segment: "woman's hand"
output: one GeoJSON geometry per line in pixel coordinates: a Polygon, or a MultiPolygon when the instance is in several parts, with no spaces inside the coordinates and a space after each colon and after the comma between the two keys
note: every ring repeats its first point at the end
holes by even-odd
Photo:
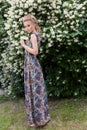
{"type": "Polygon", "coordinates": [[[20,42],[22,47],[26,46],[25,45],[25,43],[23,39],[21,39],[20,42]]]}
{"type": "Polygon", "coordinates": [[[38,46],[37,39],[35,34],[33,34],[32,33],[31,38],[30,40],[32,44],[32,48],[26,45],[24,41],[25,38],[21,38],[20,42],[22,47],[28,52],[36,56],[38,53],[38,46]]]}

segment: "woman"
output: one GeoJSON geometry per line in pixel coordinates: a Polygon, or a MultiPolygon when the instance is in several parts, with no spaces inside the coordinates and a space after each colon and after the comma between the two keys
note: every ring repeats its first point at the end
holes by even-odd
{"type": "Polygon", "coordinates": [[[37,19],[33,16],[29,14],[23,17],[23,24],[25,28],[24,30],[28,32],[30,35],[29,39],[27,40],[21,39],[20,44],[21,42],[21,45],[25,50],[24,70],[24,79],[25,97],[25,101],[27,117],[28,123],[30,127],[34,127],[43,126],[49,122],[50,121],[50,117],[48,113],[48,106],[47,95],[45,83],[43,75],[42,69],[38,60],[36,56],[38,55],[40,44],[41,39],[40,32],[40,27],[39,27],[37,19]]]}

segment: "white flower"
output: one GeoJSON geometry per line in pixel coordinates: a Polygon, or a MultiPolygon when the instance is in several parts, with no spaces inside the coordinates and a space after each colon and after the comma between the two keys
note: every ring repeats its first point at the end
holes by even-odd
{"type": "Polygon", "coordinates": [[[29,9],[29,12],[32,12],[33,8],[31,6],[29,9]]]}
{"type": "Polygon", "coordinates": [[[75,10],[74,13],[76,15],[79,13],[75,10]]]}
{"type": "Polygon", "coordinates": [[[52,94],[52,93],[50,93],[49,95],[51,98],[52,94]]]}
{"type": "Polygon", "coordinates": [[[43,49],[40,47],[40,51],[41,53],[43,49]]]}
{"type": "Polygon", "coordinates": [[[83,64],[87,61],[83,60],[82,63],[83,64]]]}
{"type": "Polygon", "coordinates": [[[8,15],[6,14],[4,14],[4,17],[8,17],[8,15]]]}
{"type": "Polygon", "coordinates": [[[50,35],[49,34],[46,35],[49,39],[50,35]]]}
{"type": "Polygon", "coordinates": [[[20,30],[17,30],[16,28],[15,32],[20,33],[20,30]]]}
{"type": "Polygon", "coordinates": [[[55,78],[58,80],[59,80],[60,77],[55,78]]]}
{"type": "Polygon", "coordinates": [[[16,39],[17,38],[19,37],[19,36],[19,33],[14,35],[16,39]]]}
{"type": "MultiPolygon", "coordinates": [[[[23,10],[19,10],[19,15],[23,15],[24,14],[23,10]]],[[[16,17],[17,19],[17,15],[15,15],[16,17]]]]}
{"type": "Polygon", "coordinates": [[[71,45],[70,41],[69,43],[66,44],[71,45]]]}
{"type": "Polygon", "coordinates": [[[20,39],[28,40],[28,37],[24,36],[23,37],[22,35],[20,39]]]}
{"type": "Polygon", "coordinates": [[[74,59],[74,62],[78,62],[79,60],[80,59],[76,59],[75,61],[74,59]]]}
{"type": "Polygon", "coordinates": [[[87,68],[87,65],[84,65],[84,68],[87,68]]]}
{"type": "Polygon", "coordinates": [[[76,96],[79,94],[76,92],[73,94],[76,96]]]}
{"type": "Polygon", "coordinates": [[[10,27],[10,24],[6,23],[5,24],[5,28],[7,31],[10,27]]]}
{"type": "Polygon", "coordinates": [[[12,25],[14,26],[12,27],[18,28],[17,23],[12,25]]]}
{"type": "Polygon", "coordinates": [[[22,18],[19,18],[19,22],[22,22],[22,18]]]}
{"type": "Polygon", "coordinates": [[[62,22],[59,23],[55,26],[60,27],[58,26],[62,25],[62,22]]]}
{"type": "Polygon", "coordinates": [[[10,10],[9,9],[8,14],[10,14],[10,16],[14,15],[14,12],[12,12],[13,10],[12,11],[10,10]]]}
{"type": "Polygon", "coordinates": [[[54,31],[52,27],[50,29],[51,34],[54,34],[54,31]]]}
{"type": "Polygon", "coordinates": [[[67,10],[64,10],[64,13],[65,15],[69,13],[68,12],[67,10]]]}
{"type": "Polygon", "coordinates": [[[59,71],[59,75],[60,74],[63,72],[59,71]]]}
{"type": "Polygon", "coordinates": [[[77,15],[80,17],[82,17],[82,14],[77,15]]]}
{"type": "Polygon", "coordinates": [[[66,60],[69,62],[70,62],[70,59],[66,60]]]}
{"type": "Polygon", "coordinates": [[[22,2],[26,2],[26,0],[21,0],[22,2]]]}
{"type": "Polygon", "coordinates": [[[72,21],[71,24],[72,26],[74,23],[74,21],[72,21]]]}
{"type": "Polygon", "coordinates": [[[29,5],[26,3],[24,7],[27,8],[28,8],[29,5]]]}
{"type": "Polygon", "coordinates": [[[66,82],[66,80],[65,80],[61,83],[65,84],[66,82]]]}
{"type": "Polygon", "coordinates": [[[76,9],[78,10],[83,7],[83,4],[78,4],[78,7],[76,9]]]}
{"type": "Polygon", "coordinates": [[[67,24],[71,23],[69,22],[71,21],[67,21],[67,24]]]}
{"type": "Polygon", "coordinates": [[[69,19],[73,19],[75,16],[75,15],[73,15],[69,17],[71,18],[69,19]]]}
{"type": "Polygon", "coordinates": [[[41,3],[41,0],[36,1],[39,3],[41,3]]]}
{"type": "Polygon", "coordinates": [[[20,33],[21,35],[25,35],[23,34],[26,32],[22,31],[20,33]]]}
{"type": "Polygon", "coordinates": [[[51,47],[53,45],[50,43],[48,43],[48,47],[51,47]]]}
{"type": "Polygon", "coordinates": [[[62,33],[62,30],[58,30],[58,33],[62,33]]]}
{"type": "Polygon", "coordinates": [[[80,20],[76,20],[77,24],[79,21],[80,20]]]}
{"type": "Polygon", "coordinates": [[[70,4],[67,2],[63,2],[63,7],[68,6],[70,4]]]}
{"type": "Polygon", "coordinates": [[[77,69],[76,72],[79,72],[81,70],[77,69]]]}
{"type": "Polygon", "coordinates": [[[84,10],[87,8],[83,7],[81,8],[84,10]]]}
{"type": "Polygon", "coordinates": [[[74,42],[78,42],[78,38],[77,40],[75,37],[74,42]]]}
{"type": "Polygon", "coordinates": [[[72,25],[69,27],[72,29],[75,27],[72,25]]]}
{"type": "Polygon", "coordinates": [[[45,55],[41,55],[42,59],[44,56],[45,55]]]}
{"type": "MultiPolygon", "coordinates": [[[[56,11],[58,11],[59,8],[60,10],[60,6],[57,5],[57,10],[56,11]]],[[[57,13],[58,13],[59,12],[57,12],[57,13]]]]}
{"type": "Polygon", "coordinates": [[[11,33],[10,29],[8,32],[7,30],[8,35],[12,34],[11,33]]]}
{"type": "Polygon", "coordinates": [[[68,34],[68,31],[63,31],[63,33],[68,34]]]}
{"type": "Polygon", "coordinates": [[[24,7],[23,3],[20,3],[20,7],[23,8],[24,7]]]}
{"type": "Polygon", "coordinates": [[[81,82],[80,78],[78,81],[81,82]]]}
{"type": "Polygon", "coordinates": [[[55,37],[60,38],[63,36],[60,34],[55,37]]]}
{"type": "Polygon", "coordinates": [[[85,11],[82,11],[81,14],[85,14],[85,11]]]}
{"type": "Polygon", "coordinates": [[[13,61],[13,57],[9,57],[10,62],[12,59],[13,61]]]}

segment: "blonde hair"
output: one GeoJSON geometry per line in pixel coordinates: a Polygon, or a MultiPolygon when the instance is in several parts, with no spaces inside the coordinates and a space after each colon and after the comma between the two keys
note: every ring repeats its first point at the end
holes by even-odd
{"type": "Polygon", "coordinates": [[[35,30],[41,34],[41,30],[39,26],[39,24],[37,20],[33,15],[29,14],[28,14],[24,16],[22,20],[24,21],[22,22],[30,21],[35,24],[35,30]]]}

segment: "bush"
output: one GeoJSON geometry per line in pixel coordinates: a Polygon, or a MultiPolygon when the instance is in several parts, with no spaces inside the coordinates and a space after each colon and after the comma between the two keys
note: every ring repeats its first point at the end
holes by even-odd
{"type": "Polygon", "coordinates": [[[2,56],[4,60],[5,67],[4,74],[4,82],[5,86],[7,81],[8,83],[8,87],[6,86],[8,89],[10,93],[8,94],[21,94],[21,93],[23,89],[23,56],[24,54],[19,42],[21,36],[25,35],[22,29],[23,29],[22,22],[22,18],[25,14],[30,13],[34,15],[35,15],[38,20],[41,27],[43,33],[42,36],[43,39],[41,44],[40,53],[38,57],[42,66],[47,87],[49,96],[56,96],[60,97],[84,95],[87,91],[87,82],[86,78],[87,74],[87,60],[86,56],[87,46],[87,41],[86,34],[87,36],[86,22],[87,16],[85,15],[87,10],[87,2],[85,1],[82,2],[73,0],[64,0],[66,1],[58,0],[53,0],[55,1],[47,0],[42,0],[44,1],[38,0],[20,0],[22,1],[16,0],[12,0],[14,1],[7,0],[7,2],[11,5],[8,9],[8,11],[6,15],[5,13],[5,17],[7,17],[7,21],[5,25],[5,27],[9,36],[11,42],[8,46],[7,50],[2,54],[2,56]]]}
{"type": "MultiPolygon", "coordinates": [[[[0,75],[3,81],[4,76],[3,78],[2,74],[3,76],[3,69],[2,71],[3,67],[3,64],[1,63],[3,59],[2,58],[1,54],[4,52],[8,45],[8,41],[7,34],[5,29],[5,25],[4,25],[6,18],[4,16],[5,10],[9,7],[8,3],[4,0],[5,1],[1,0],[0,3],[0,13],[1,11],[0,16],[0,75]],[[5,2],[6,2],[6,3],[5,4],[5,2]]],[[[2,87],[1,82],[0,80],[0,87],[2,87]]]]}

